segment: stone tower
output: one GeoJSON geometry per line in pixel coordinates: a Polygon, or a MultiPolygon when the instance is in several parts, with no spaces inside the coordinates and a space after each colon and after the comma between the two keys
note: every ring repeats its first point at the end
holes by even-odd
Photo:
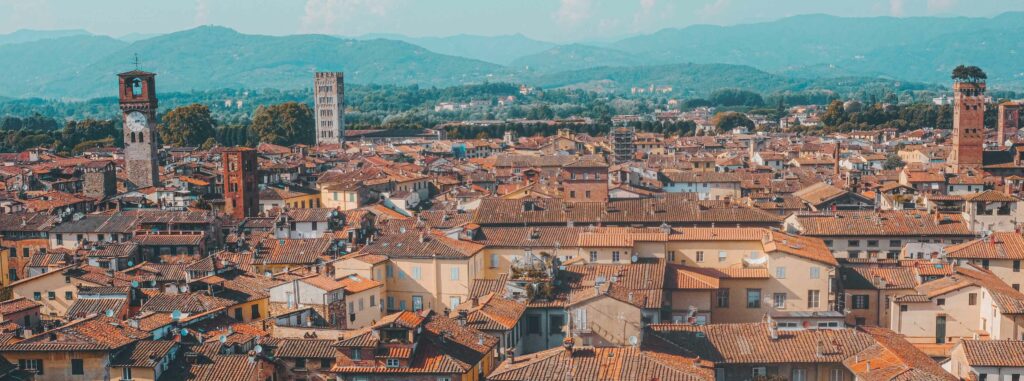
{"type": "Polygon", "coordinates": [[[1016,136],[1020,127],[1020,118],[1021,108],[1024,107],[1024,103],[1018,102],[1004,102],[998,106],[997,142],[998,147],[1003,147],[1007,139],[1016,136]]]}
{"type": "Polygon", "coordinates": [[[342,72],[317,72],[314,79],[315,113],[317,135],[316,140],[317,144],[338,144],[344,142],[344,77],[342,72]]]}
{"type": "Polygon", "coordinates": [[[984,118],[985,106],[985,83],[981,81],[977,82],[965,81],[958,81],[954,83],[953,125],[952,142],[953,146],[949,158],[949,162],[957,172],[969,168],[979,169],[982,165],[983,147],[985,137],[984,118]]]}
{"type": "Polygon", "coordinates": [[[222,154],[225,212],[238,219],[257,216],[259,212],[259,192],[257,180],[257,172],[258,166],[255,149],[238,147],[225,149],[222,154]]]}
{"type": "Polygon", "coordinates": [[[158,103],[155,90],[155,74],[137,70],[119,74],[119,100],[124,122],[123,130],[125,147],[124,152],[127,177],[133,187],[141,188],[159,185],[158,156],[158,136],[156,128],[156,113],[158,103]]]}
{"type": "Polygon", "coordinates": [[[83,181],[84,195],[97,200],[102,200],[117,194],[116,175],[116,170],[113,163],[109,161],[93,161],[83,165],[83,181]]]}

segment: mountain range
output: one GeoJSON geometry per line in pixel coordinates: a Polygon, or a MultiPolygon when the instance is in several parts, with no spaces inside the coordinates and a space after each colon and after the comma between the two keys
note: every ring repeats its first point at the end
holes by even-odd
{"type": "Polygon", "coordinates": [[[850,18],[821,15],[796,16],[769,22],[731,26],[697,25],[630,37],[599,46],[578,43],[558,44],[530,39],[522,35],[490,36],[411,37],[396,35],[369,35],[352,38],[322,35],[271,36],[240,33],[224,27],[206,26],[157,36],[131,35],[118,38],[90,34],[82,30],[18,31],[0,37],[0,96],[78,99],[111,95],[115,73],[132,69],[132,57],[139,54],[142,69],[159,73],[159,91],[184,91],[229,88],[308,88],[313,71],[344,70],[347,82],[357,84],[415,84],[423,86],[442,86],[489,81],[507,81],[545,87],[581,87],[609,91],[628,91],[631,86],[665,85],[684,90],[684,94],[703,94],[726,86],[767,92],[864,83],[886,83],[892,87],[911,88],[948,84],[950,70],[958,64],[977,64],[987,71],[991,88],[1024,89],[1024,38],[1024,13],[1007,13],[991,18],[892,17],[850,18]]]}

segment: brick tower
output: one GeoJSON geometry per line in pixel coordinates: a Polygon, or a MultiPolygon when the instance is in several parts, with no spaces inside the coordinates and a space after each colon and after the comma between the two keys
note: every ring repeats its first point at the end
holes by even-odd
{"type": "Polygon", "coordinates": [[[314,95],[316,127],[317,134],[316,139],[317,144],[338,144],[344,142],[344,74],[340,72],[316,72],[314,80],[314,95]]]}
{"type": "Polygon", "coordinates": [[[949,162],[957,172],[967,168],[980,168],[982,164],[983,148],[985,137],[984,118],[985,106],[985,82],[958,81],[954,83],[953,125],[952,142],[953,146],[949,158],[949,162]]]}
{"type": "Polygon", "coordinates": [[[224,150],[222,156],[225,209],[225,213],[239,219],[256,216],[259,214],[259,191],[257,181],[257,168],[256,150],[249,148],[237,147],[224,150]]]}
{"type": "Polygon", "coordinates": [[[158,156],[158,135],[156,129],[156,112],[158,103],[155,90],[155,74],[138,70],[119,74],[119,101],[123,116],[124,124],[123,130],[125,147],[124,152],[127,177],[132,186],[136,188],[141,188],[159,185],[158,156]]]}

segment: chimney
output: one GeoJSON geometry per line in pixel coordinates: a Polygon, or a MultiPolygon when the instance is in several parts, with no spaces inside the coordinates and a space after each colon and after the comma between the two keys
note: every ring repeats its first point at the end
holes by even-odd
{"type": "Polygon", "coordinates": [[[468,311],[464,310],[460,310],[457,317],[457,321],[460,326],[464,326],[467,324],[468,316],[468,311]]]}
{"type": "Polygon", "coordinates": [[[563,347],[568,351],[571,353],[573,349],[574,343],[574,339],[571,337],[566,337],[563,341],[563,347]]]}
{"type": "Polygon", "coordinates": [[[822,358],[825,354],[824,342],[822,340],[818,340],[817,343],[817,356],[822,358]]]}

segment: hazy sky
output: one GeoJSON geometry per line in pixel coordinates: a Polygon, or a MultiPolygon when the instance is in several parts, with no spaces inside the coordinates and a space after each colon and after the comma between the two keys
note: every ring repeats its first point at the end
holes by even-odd
{"type": "Polygon", "coordinates": [[[206,24],[224,25],[246,33],[273,34],[321,33],[350,36],[371,33],[396,33],[414,36],[445,36],[459,34],[497,35],[519,33],[538,39],[561,42],[576,40],[606,39],[695,24],[715,24],[724,25],[772,20],[788,16],[812,13],[824,13],[843,16],[992,16],[1003,12],[1024,10],[1024,0],[504,0],[87,0],[0,0],[0,33],[8,33],[18,29],[84,29],[94,33],[118,36],[134,33],[149,34],[171,32],[206,24]]]}

